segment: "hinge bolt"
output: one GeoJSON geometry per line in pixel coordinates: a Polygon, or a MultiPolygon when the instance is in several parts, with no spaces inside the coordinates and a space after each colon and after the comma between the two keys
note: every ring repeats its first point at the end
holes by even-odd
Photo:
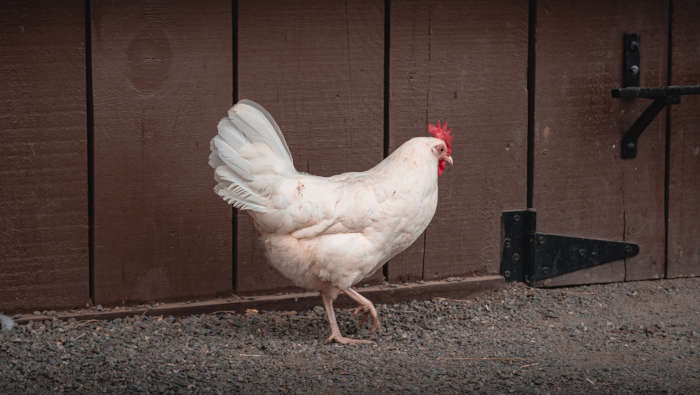
{"type": "Polygon", "coordinates": [[[640,69],[638,65],[632,65],[631,67],[630,65],[630,70],[634,75],[638,74],[640,69]]]}
{"type": "Polygon", "coordinates": [[[509,270],[505,270],[507,271],[504,271],[504,277],[506,278],[510,278],[511,276],[511,272],[509,270]]]}
{"type": "Polygon", "coordinates": [[[507,236],[504,240],[504,244],[505,248],[511,248],[511,239],[508,237],[507,236]]]}
{"type": "Polygon", "coordinates": [[[512,258],[514,262],[518,262],[520,259],[520,255],[517,253],[513,253],[512,258]]]}
{"type": "Polygon", "coordinates": [[[516,223],[517,222],[520,220],[520,216],[519,214],[515,214],[513,217],[513,219],[516,223]]]}

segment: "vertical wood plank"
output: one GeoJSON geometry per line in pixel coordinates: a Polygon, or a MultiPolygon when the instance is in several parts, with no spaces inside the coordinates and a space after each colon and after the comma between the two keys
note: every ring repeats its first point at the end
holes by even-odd
{"type": "MultiPolygon", "coordinates": [[[[346,1],[309,1],[241,0],[239,4],[239,96],[257,101],[268,109],[275,118],[286,137],[297,169],[321,176],[328,176],[344,172],[367,170],[382,159],[383,141],[383,0],[346,1]]],[[[291,283],[275,272],[266,262],[251,220],[246,213],[239,215],[238,244],[237,293],[262,292],[290,287],[291,283]]]]}
{"type": "Polygon", "coordinates": [[[450,276],[498,273],[500,262],[500,215],[503,210],[524,208],[526,202],[527,76],[528,28],[528,7],[526,2],[492,1],[406,1],[392,3],[391,17],[390,102],[390,145],[392,150],[411,137],[426,135],[427,123],[447,119],[455,134],[453,153],[455,166],[447,169],[440,178],[438,209],[425,237],[389,264],[390,280],[432,279],[450,276]]]}
{"type": "Polygon", "coordinates": [[[641,36],[641,86],[661,86],[666,82],[667,18],[667,2],[652,1],[558,1],[542,0],[537,2],[535,103],[534,206],[538,211],[538,232],[594,238],[631,241],[640,245],[641,253],[632,259],[611,263],[561,276],[547,282],[552,285],[616,281],[662,277],[664,261],[664,175],[665,117],[662,113],[646,130],[640,140],[637,159],[623,161],[620,157],[620,139],[648,104],[647,100],[624,101],[611,98],[610,89],[622,85],[622,41],[624,32],[638,32],[641,36]]]}
{"type": "Polygon", "coordinates": [[[216,125],[232,102],[232,21],[231,2],[226,0],[142,2],[134,0],[116,2],[94,1],[92,18],[95,140],[95,298],[97,303],[110,303],[204,296],[230,292],[232,271],[231,236],[231,210],[212,193],[212,173],[207,164],[209,140],[216,132],[216,125]]]}
{"type": "MultiPolygon", "coordinates": [[[[671,114],[669,206],[668,239],[668,264],[667,273],[668,277],[692,276],[700,276],[700,244],[698,240],[700,233],[700,160],[700,96],[683,96],[680,104],[672,107],[671,114]]],[[[672,37],[672,52],[671,83],[675,85],[700,85],[700,26],[697,21],[697,17],[700,13],[700,4],[696,1],[678,0],[673,2],[672,37]]]]}
{"type": "Polygon", "coordinates": [[[0,310],[9,311],[22,309],[74,307],[85,304],[89,299],[87,180],[86,141],[85,49],[84,10],[82,1],[65,1],[59,6],[49,1],[4,1],[0,8],[0,102],[3,109],[0,118],[0,310]]]}

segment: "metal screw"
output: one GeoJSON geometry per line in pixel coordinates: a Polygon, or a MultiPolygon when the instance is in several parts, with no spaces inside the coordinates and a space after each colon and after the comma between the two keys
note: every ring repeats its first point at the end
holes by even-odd
{"type": "Polygon", "coordinates": [[[586,250],[582,248],[578,250],[578,252],[581,257],[585,256],[586,250]]]}
{"type": "Polygon", "coordinates": [[[517,253],[513,253],[512,258],[514,262],[518,262],[520,259],[520,255],[517,253]]]}
{"type": "Polygon", "coordinates": [[[633,51],[637,51],[639,49],[640,43],[637,41],[630,41],[630,50],[633,51]]]}
{"type": "Polygon", "coordinates": [[[634,75],[638,74],[640,69],[638,65],[631,65],[629,69],[634,75]]]}
{"type": "Polygon", "coordinates": [[[516,223],[517,222],[520,220],[520,216],[519,214],[515,214],[513,217],[513,219],[516,223]]]}
{"type": "Polygon", "coordinates": [[[511,277],[511,272],[509,270],[505,270],[507,271],[504,271],[504,277],[509,278],[511,277]]]}
{"type": "Polygon", "coordinates": [[[627,148],[631,150],[633,150],[635,147],[636,146],[634,142],[628,142],[626,145],[627,148]]]}

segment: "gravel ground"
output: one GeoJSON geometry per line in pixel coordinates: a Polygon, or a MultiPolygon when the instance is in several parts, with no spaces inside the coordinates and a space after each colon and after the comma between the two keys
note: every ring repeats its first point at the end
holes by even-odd
{"type": "MultiPolygon", "coordinates": [[[[438,299],[377,306],[385,331],[372,337],[377,345],[349,346],[322,343],[329,331],[322,308],[301,312],[250,312],[244,316],[225,312],[176,318],[139,316],[109,321],[48,321],[19,325],[10,332],[0,333],[0,393],[75,392],[259,393],[264,392],[359,393],[379,392],[446,393],[700,393],[700,279],[679,279],[554,289],[531,289],[518,284],[469,300],[438,299]]],[[[340,329],[351,336],[370,336],[346,310],[339,311],[340,329]]]]}

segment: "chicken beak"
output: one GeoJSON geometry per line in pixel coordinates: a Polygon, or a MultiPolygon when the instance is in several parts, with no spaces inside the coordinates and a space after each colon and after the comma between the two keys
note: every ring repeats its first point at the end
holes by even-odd
{"type": "Polygon", "coordinates": [[[445,160],[451,165],[453,165],[453,161],[452,157],[448,155],[448,156],[445,157],[445,160]]]}

